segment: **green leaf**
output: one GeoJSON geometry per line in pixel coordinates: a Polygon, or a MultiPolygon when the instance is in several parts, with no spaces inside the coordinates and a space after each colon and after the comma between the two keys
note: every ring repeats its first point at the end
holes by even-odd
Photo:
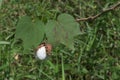
{"type": "Polygon", "coordinates": [[[74,36],[78,35],[80,33],[79,29],[79,25],[71,15],[67,14],[61,14],[60,16],[59,14],[57,21],[51,20],[47,23],[45,29],[46,35],[48,39],[49,42],[53,44],[56,43],[54,44],[58,43],[61,43],[72,49],[74,49],[73,42],[73,40],[74,36]]]}
{"type": "Polygon", "coordinates": [[[2,5],[2,0],[0,0],[0,10],[2,5]]]}
{"type": "Polygon", "coordinates": [[[39,44],[40,44],[43,39],[44,35],[44,26],[43,28],[44,24],[40,21],[38,21],[33,23],[30,17],[26,16],[25,16],[23,17],[22,17],[18,23],[16,28],[16,32],[15,39],[22,39],[23,41],[23,43],[24,49],[28,49],[34,46],[35,47],[39,44]]]}
{"type": "Polygon", "coordinates": [[[5,65],[4,63],[1,67],[0,65],[0,70],[4,70],[8,68],[9,64],[7,62],[5,65]]]}
{"type": "Polygon", "coordinates": [[[1,44],[5,45],[10,44],[10,42],[4,41],[0,41],[0,46],[1,44]]]}

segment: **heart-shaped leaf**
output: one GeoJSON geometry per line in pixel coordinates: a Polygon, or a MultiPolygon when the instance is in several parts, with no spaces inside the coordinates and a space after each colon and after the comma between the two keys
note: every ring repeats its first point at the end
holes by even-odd
{"type": "Polygon", "coordinates": [[[46,24],[45,29],[46,35],[48,39],[49,42],[53,44],[56,43],[61,43],[72,49],[74,48],[73,44],[73,40],[74,36],[78,35],[80,33],[79,29],[79,25],[71,15],[67,14],[61,14],[60,16],[59,14],[57,21],[51,20],[46,24]]]}
{"type": "Polygon", "coordinates": [[[44,26],[43,28],[44,24],[40,21],[38,21],[33,23],[30,17],[26,16],[25,16],[21,18],[18,23],[16,28],[16,32],[15,39],[22,39],[23,41],[23,43],[24,49],[28,49],[34,46],[35,47],[39,44],[40,44],[43,39],[44,35],[44,26]]]}

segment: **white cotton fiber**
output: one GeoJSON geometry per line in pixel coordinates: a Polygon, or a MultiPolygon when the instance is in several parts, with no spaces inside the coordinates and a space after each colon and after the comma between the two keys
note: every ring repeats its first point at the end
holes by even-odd
{"type": "Polygon", "coordinates": [[[42,60],[46,58],[47,54],[46,56],[46,49],[44,45],[43,47],[39,48],[36,52],[37,57],[42,60]]]}

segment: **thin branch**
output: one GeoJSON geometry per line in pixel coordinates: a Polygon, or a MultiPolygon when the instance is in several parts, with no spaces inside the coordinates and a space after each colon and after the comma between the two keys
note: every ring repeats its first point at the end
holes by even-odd
{"type": "Polygon", "coordinates": [[[99,13],[94,16],[90,16],[86,18],[84,18],[76,19],[77,22],[82,21],[94,20],[95,19],[107,12],[112,11],[119,7],[120,6],[120,2],[118,2],[118,3],[111,7],[107,9],[106,9],[99,13]]]}

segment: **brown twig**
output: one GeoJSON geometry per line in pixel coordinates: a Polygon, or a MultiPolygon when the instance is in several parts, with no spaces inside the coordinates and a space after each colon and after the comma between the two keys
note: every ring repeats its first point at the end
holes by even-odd
{"type": "Polygon", "coordinates": [[[76,19],[77,22],[82,21],[84,21],[93,20],[97,18],[103,14],[107,12],[112,11],[119,7],[120,6],[120,2],[118,2],[118,3],[111,7],[107,9],[106,9],[99,13],[94,16],[90,16],[86,18],[84,18],[76,19]]]}

